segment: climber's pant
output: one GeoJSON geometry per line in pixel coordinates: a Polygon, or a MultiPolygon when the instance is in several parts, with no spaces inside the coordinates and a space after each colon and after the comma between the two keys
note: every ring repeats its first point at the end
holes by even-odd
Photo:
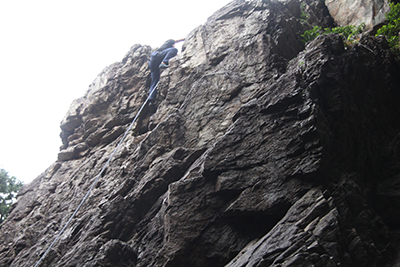
{"type": "Polygon", "coordinates": [[[149,93],[150,95],[149,100],[155,100],[157,92],[156,86],[160,78],[160,72],[159,65],[163,62],[167,64],[168,64],[170,59],[177,55],[178,49],[173,47],[165,49],[161,52],[157,52],[157,51],[152,53],[150,58],[149,65],[151,72],[151,83],[149,93]]]}

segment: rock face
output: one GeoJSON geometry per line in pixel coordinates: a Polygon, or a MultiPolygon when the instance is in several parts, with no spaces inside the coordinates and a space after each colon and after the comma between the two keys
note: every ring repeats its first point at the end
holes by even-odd
{"type": "MultiPolygon", "coordinates": [[[[170,67],[161,75],[156,113],[150,113],[146,108],[79,211],[39,266],[194,266],[227,266],[231,267],[280,266],[396,266],[400,262],[397,255],[400,217],[400,96],[399,63],[389,50],[386,40],[365,35],[349,48],[338,35],[321,36],[304,47],[299,36],[310,26],[301,21],[301,4],[295,0],[284,1],[235,1],[213,14],[205,24],[193,30],[186,39],[183,52],[171,60],[170,67]]],[[[107,68],[98,76],[84,97],[75,101],[61,124],[63,145],[58,160],[30,184],[22,189],[10,215],[0,228],[0,266],[34,266],[69,219],[101,170],[147,96],[148,74],[147,61],[152,48],[135,44],[122,61],[107,68]]],[[[306,6],[316,14],[326,13],[326,6],[314,3],[306,6]]],[[[332,19],[326,18],[319,21],[327,24],[332,19]]]]}
{"type": "Polygon", "coordinates": [[[385,20],[385,14],[390,10],[388,0],[374,0],[370,1],[360,0],[345,1],[329,0],[324,0],[328,8],[330,13],[335,19],[338,25],[342,26],[353,25],[357,26],[365,22],[366,27],[370,29],[377,25],[381,23],[385,20]]]}

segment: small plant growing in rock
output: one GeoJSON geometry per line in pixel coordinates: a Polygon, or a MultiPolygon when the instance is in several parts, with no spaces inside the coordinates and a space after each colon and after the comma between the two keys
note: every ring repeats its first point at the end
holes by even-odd
{"type": "Polygon", "coordinates": [[[303,21],[301,22],[306,23],[309,17],[309,15],[306,11],[306,5],[304,2],[300,4],[301,10],[300,21],[303,21]]]}
{"type": "Polygon", "coordinates": [[[390,11],[385,15],[387,24],[381,27],[377,32],[376,36],[381,35],[383,35],[387,37],[390,47],[394,48],[398,48],[399,47],[399,43],[400,21],[400,3],[394,4],[392,1],[390,4],[390,11]]]}

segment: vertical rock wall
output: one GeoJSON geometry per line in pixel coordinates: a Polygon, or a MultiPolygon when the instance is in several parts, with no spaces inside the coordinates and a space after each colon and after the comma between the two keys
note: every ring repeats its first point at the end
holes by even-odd
{"type": "MultiPolygon", "coordinates": [[[[181,54],[171,60],[169,68],[162,73],[155,114],[146,108],[94,188],[90,196],[42,262],[42,266],[281,266],[395,266],[399,227],[399,132],[400,68],[384,39],[366,36],[349,48],[338,35],[321,36],[304,48],[299,36],[311,26],[301,20],[301,6],[297,0],[284,1],[235,1],[213,14],[205,24],[193,30],[187,37],[181,54]]],[[[33,182],[22,189],[10,216],[0,227],[0,266],[34,266],[77,207],[147,96],[148,58],[152,48],[135,44],[122,61],[106,68],[95,80],[84,97],[74,102],[61,124],[63,145],[57,161],[33,182]]],[[[307,7],[316,14],[326,14],[326,6],[312,2],[307,7]]],[[[328,17],[320,23],[331,23],[328,17]]]]}

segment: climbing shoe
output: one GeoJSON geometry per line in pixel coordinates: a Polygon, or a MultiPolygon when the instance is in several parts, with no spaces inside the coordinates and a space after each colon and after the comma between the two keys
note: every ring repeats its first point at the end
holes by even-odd
{"type": "Polygon", "coordinates": [[[168,65],[164,64],[160,64],[159,67],[161,69],[165,69],[169,67],[168,65]]]}

